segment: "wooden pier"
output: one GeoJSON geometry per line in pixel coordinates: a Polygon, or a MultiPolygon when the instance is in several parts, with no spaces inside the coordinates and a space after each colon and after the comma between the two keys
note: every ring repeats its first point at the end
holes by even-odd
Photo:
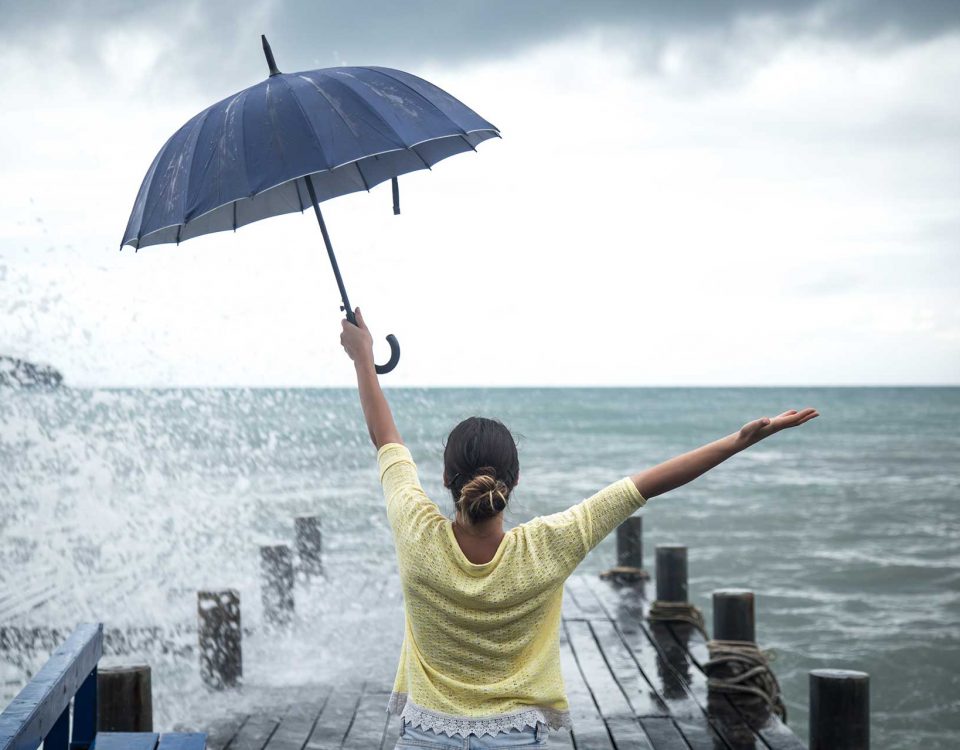
{"type": "MultiPolygon", "coordinates": [[[[687,549],[673,545],[656,548],[656,587],[642,568],[642,521],[637,517],[617,530],[617,567],[603,575],[575,574],[565,584],[560,635],[560,658],[574,729],[550,732],[549,747],[578,750],[802,750],[806,747],[779,717],[779,687],[755,641],[754,594],[738,588],[714,591],[713,638],[708,644],[703,616],[687,603],[687,549]]],[[[361,616],[384,599],[399,605],[399,581],[395,570],[367,569],[354,578],[348,592],[330,584],[340,579],[338,565],[321,559],[320,523],[305,519],[295,555],[281,544],[261,548],[263,622],[241,627],[239,595],[232,589],[196,592],[196,625],[180,621],[170,632],[152,627],[110,630],[101,624],[79,626],[45,666],[66,659],[69,645],[85,632],[97,649],[132,655],[149,643],[164,653],[194,659],[208,689],[230,691],[243,684],[242,641],[249,635],[271,637],[296,617],[315,618],[319,611],[347,605],[330,597],[347,594],[361,616]],[[296,577],[319,576],[320,590],[295,586],[296,577]]],[[[180,734],[142,734],[153,746],[188,741],[191,750],[220,750],[392,750],[399,738],[400,719],[385,712],[394,675],[378,673],[305,686],[271,687],[247,685],[242,706],[257,706],[229,716],[211,716],[199,726],[179,726],[180,734]]],[[[869,746],[869,676],[861,672],[814,670],[810,683],[810,750],[867,750],[869,746]]],[[[128,743],[147,720],[150,699],[103,677],[104,703],[115,707],[114,726],[102,716],[81,732],[97,733],[99,750],[139,750],[128,743]]],[[[21,621],[0,627],[0,649],[11,657],[27,647],[48,652],[66,637],[61,629],[37,626],[21,621]]],[[[19,740],[35,730],[17,714],[24,702],[18,697],[0,716],[0,750],[36,750],[19,740]]],[[[0,591],[0,611],[36,612],[51,594],[40,586],[19,596],[0,591]]],[[[58,729],[70,698],[45,688],[46,712],[59,717],[52,749],[67,736],[58,729]]],[[[37,693],[36,679],[21,692],[21,697],[37,693]]],[[[70,750],[93,750],[71,739],[70,750]]],[[[96,683],[96,666],[83,684],[96,683]]]]}
{"type": "MultiPolygon", "coordinates": [[[[549,747],[583,750],[742,750],[802,750],[805,746],[777,717],[738,709],[725,696],[708,696],[706,678],[700,666],[707,660],[706,641],[692,625],[649,623],[645,620],[649,604],[643,583],[617,586],[596,576],[574,575],[566,584],[561,631],[561,660],[574,726],[573,733],[565,730],[550,732],[549,747]]],[[[392,750],[399,736],[399,719],[385,714],[390,682],[361,682],[296,689],[284,700],[283,693],[274,693],[275,705],[212,723],[207,729],[209,750],[392,750]]]]}

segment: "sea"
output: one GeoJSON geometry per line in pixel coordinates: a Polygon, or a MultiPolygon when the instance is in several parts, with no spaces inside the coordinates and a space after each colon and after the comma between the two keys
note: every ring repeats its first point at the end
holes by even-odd
{"type": "MultiPolygon", "coordinates": [[[[0,705],[5,705],[47,658],[52,644],[79,622],[102,622],[113,635],[111,660],[152,665],[155,729],[197,726],[293,685],[368,679],[391,686],[402,635],[402,603],[371,443],[353,389],[90,389],[0,390],[0,705]],[[325,576],[297,579],[295,624],[272,632],[262,618],[259,546],[293,542],[293,518],[319,515],[323,532],[325,576]],[[197,672],[196,591],[237,589],[244,631],[244,687],[223,694],[205,689],[197,672]]],[[[646,565],[652,568],[655,544],[687,545],[691,598],[710,620],[713,589],[744,586],[756,592],[758,642],[773,651],[791,728],[807,737],[808,671],[826,666],[869,672],[872,740],[876,748],[943,750],[960,747],[960,388],[639,388],[419,389],[387,389],[403,439],[413,451],[425,490],[449,516],[454,507],[441,482],[443,441],[458,421],[473,414],[501,419],[518,441],[522,476],[506,513],[507,527],[568,507],[613,481],[736,430],[747,420],[814,405],[822,416],[807,425],[775,435],[679,490],[652,499],[643,510],[646,565]]],[[[598,573],[614,563],[614,539],[610,536],[582,562],[581,572],[598,573]]]]}

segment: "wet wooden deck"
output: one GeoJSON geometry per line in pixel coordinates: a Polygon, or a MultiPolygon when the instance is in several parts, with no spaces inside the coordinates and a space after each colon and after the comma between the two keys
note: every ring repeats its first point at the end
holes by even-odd
{"type": "MultiPolygon", "coordinates": [[[[700,666],[708,657],[703,636],[687,625],[652,625],[644,619],[648,604],[642,586],[617,588],[595,576],[577,575],[568,580],[565,593],[561,633],[561,661],[575,730],[550,732],[549,747],[581,750],[801,750],[806,746],[776,717],[739,710],[724,697],[708,697],[705,677],[700,666]]],[[[399,720],[384,713],[391,684],[359,681],[355,684],[298,688],[272,707],[210,723],[209,750],[392,750],[398,738],[399,720]]]]}

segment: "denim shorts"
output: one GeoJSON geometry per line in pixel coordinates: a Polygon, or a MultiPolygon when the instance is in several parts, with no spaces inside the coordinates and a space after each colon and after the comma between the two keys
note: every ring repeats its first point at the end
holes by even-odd
{"type": "Polygon", "coordinates": [[[508,748],[548,748],[548,730],[545,724],[538,722],[536,728],[528,727],[522,730],[514,729],[494,735],[487,734],[480,736],[470,734],[465,738],[458,735],[451,737],[445,734],[438,734],[429,729],[425,730],[401,720],[400,738],[394,750],[502,750],[508,748]]]}

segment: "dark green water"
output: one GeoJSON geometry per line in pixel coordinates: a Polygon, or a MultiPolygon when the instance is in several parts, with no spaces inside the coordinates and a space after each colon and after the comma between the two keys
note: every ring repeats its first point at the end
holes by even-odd
{"type": "MultiPolygon", "coordinates": [[[[453,506],[440,484],[442,441],[456,421],[473,413],[500,418],[519,435],[522,477],[507,516],[510,524],[567,507],[613,480],[739,428],[748,419],[812,404],[823,417],[759,445],[682,490],[653,500],[644,511],[646,549],[662,542],[689,546],[691,596],[710,618],[710,590],[741,585],[757,591],[758,639],[779,654],[774,667],[786,694],[792,728],[806,733],[807,671],[820,667],[856,668],[871,673],[873,746],[885,748],[954,748],[960,740],[960,389],[775,389],[501,389],[401,390],[388,393],[402,433],[418,461],[425,488],[447,513],[453,506]]],[[[347,390],[64,390],[44,393],[0,391],[0,592],[26,591],[0,615],[8,622],[63,626],[94,618],[121,626],[161,625],[187,645],[194,636],[176,633],[176,624],[190,621],[196,588],[224,584],[240,589],[250,623],[258,619],[258,544],[291,537],[291,517],[309,512],[323,515],[328,559],[348,572],[328,583],[321,602],[297,606],[303,621],[286,640],[249,644],[247,681],[274,684],[370,673],[392,678],[400,637],[399,597],[386,593],[374,611],[350,607],[354,587],[371,571],[391,569],[393,548],[383,516],[375,466],[355,392],[347,390]]],[[[155,670],[155,701],[159,727],[227,706],[227,700],[205,695],[195,675],[195,654],[143,646],[155,670]]],[[[46,654],[0,654],[1,698],[10,698],[46,654]]],[[[608,568],[614,553],[609,538],[583,563],[586,572],[608,568]]]]}

